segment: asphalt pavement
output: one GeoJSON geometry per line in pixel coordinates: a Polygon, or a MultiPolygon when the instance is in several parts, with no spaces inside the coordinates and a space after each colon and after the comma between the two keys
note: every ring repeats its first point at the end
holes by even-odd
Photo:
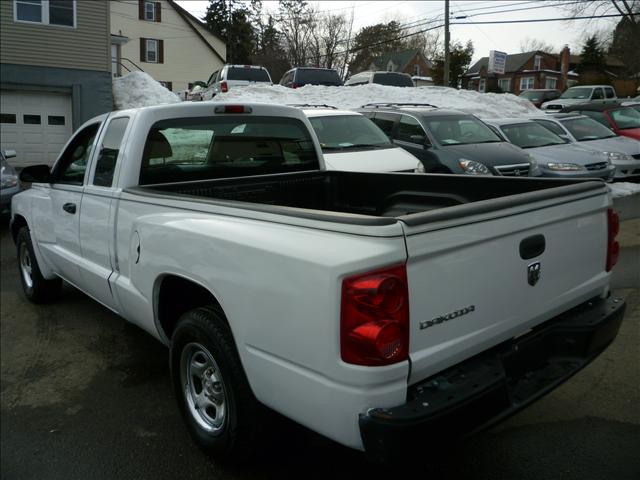
{"type": "Polygon", "coordinates": [[[38,307],[25,301],[20,285],[15,251],[5,220],[1,224],[0,355],[0,477],[7,480],[50,479],[167,479],[198,478],[221,479],[288,478],[387,478],[400,475],[437,479],[640,479],[640,219],[624,221],[620,238],[623,248],[612,282],[628,303],[627,313],[617,339],[598,359],[556,390],[499,426],[436,454],[428,451],[409,465],[382,467],[369,465],[360,454],[340,446],[274,414],[260,456],[250,465],[230,467],[211,461],[192,443],[180,418],[171,389],[168,368],[168,351],[157,341],[68,285],[58,303],[38,307]]]}

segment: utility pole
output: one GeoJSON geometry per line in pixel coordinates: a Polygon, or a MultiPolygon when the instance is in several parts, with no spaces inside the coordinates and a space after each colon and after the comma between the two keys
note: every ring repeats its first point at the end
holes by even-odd
{"type": "Polygon", "coordinates": [[[444,55],[444,82],[443,80],[444,86],[449,86],[450,78],[450,55],[449,46],[450,42],[449,21],[449,0],[445,0],[445,22],[444,26],[445,30],[444,37],[445,48],[444,55]]]}

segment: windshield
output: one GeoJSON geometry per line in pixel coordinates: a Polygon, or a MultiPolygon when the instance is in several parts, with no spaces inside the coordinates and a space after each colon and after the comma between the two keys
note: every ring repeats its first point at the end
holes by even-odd
{"type": "Polygon", "coordinates": [[[366,117],[359,115],[337,115],[331,116],[310,117],[310,122],[315,131],[321,145],[323,151],[345,151],[350,149],[363,148],[387,148],[392,146],[388,138],[381,129],[366,117]]]}
{"type": "Polygon", "coordinates": [[[627,129],[640,128],[640,112],[630,107],[620,108],[621,109],[610,110],[609,114],[613,119],[619,129],[627,129]]]}
{"type": "Polygon", "coordinates": [[[378,73],[374,74],[373,79],[373,83],[383,85],[405,87],[412,87],[414,86],[413,82],[410,77],[406,74],[390,72],[385,73],[378,73]]]}
{"type": "Polygon", "coordinates": [[[575,137],[577,141],[586,141],[613,137],[617,136],[610,131],[610,130],[591,118],[577,118],[573,119],[561,120],[561,122],[566,129],[575,137]]]}
{"type": "Polygon", "coordinates": [[[227,76],[227,80],[243,80],[253,82],[272,82],[266,70],[262,68],[236,67],[232,67],[228,69],[227,76]]]}
{"type": "Polygon", "coordinates": [[[542,100],[544,95],[544,92],[540,91],[533,91],[529,90],[522,93],[520,96],[521,97],[534,102],[542,100]]]}
{"type": "Polygon", "coordinates": [[[489,143],[500,142],[501,140],[489,127],[474,117],[470,116],[444,117],[426,118],[426,125],[437,141],[443,146],[466,144],[489,143]]]}
{"type": "Polygon", "coordinates": [[[332,85],[339,86],[343,84],[340,77],[336,71],[331,69],[299,69],[296,75],[295,82],[300,85],[309,84],[332,85]]]}
{"type": "Polygon", "coordinates": [[[528,122],[501,126],[501,130],[506,135],[510,142],[522,148],[531,148],[563,144],[568,142],[546,128],[535,122],[528,122]]]}
{"type": "Polygon", "coordinates": [[[144,148],[140,176],[140,185],[267,174],[319,169],[319,162],[310,133],[303,123],[297,119],[274,117],[230,116],[169,119],[155,123],[150,131],[144,148]]]}
{"type": "Polygon", "coordinates": [[[566,99],[590,99],[592,90],[591,88],[572,87],[565,91],[559,98],[566,99]]]}

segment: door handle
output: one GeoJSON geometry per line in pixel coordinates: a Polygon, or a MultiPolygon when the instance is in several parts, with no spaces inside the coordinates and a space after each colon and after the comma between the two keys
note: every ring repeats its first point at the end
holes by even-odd
{"type": "Polygon", "coordinates": [[[72,203],[65,203],[62,208],[63,208],[63,210],[71,214],[75,214],[76,212],[76,204],[72,203]]]}

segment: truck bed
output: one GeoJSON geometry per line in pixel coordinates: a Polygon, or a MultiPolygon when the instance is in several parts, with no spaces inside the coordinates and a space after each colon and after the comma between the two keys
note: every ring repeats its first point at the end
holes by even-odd
{"type": "Polygon", "coordinates": [[[330,219],[338,222],[376,225],[392,223],[399,220],[411,225],[480,213],[604,188],[602,181],[500,177],[475,177],[459,175],[442,175],[390,173],[360,173],[332,171],[307,172],[149,185],[129,188],[127,192],[145,195],[179,197],[228,205],[243,202],[243,207],[276,213],[303,216],[311,211],[334,212],[343,214],[330,219]]]}

